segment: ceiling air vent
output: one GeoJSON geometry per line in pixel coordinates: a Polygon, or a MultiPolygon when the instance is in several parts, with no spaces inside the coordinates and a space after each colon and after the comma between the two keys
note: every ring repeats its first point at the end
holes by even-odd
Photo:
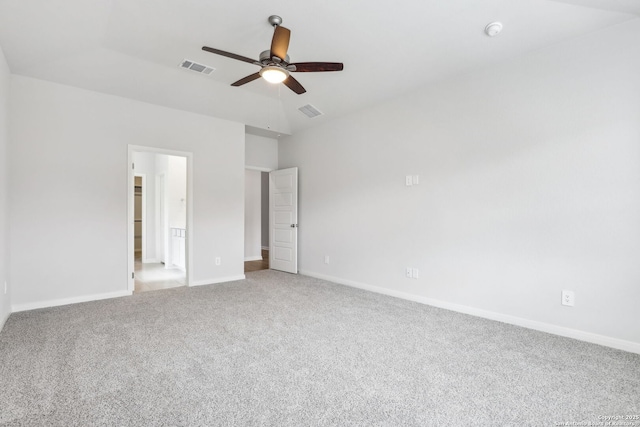
{"type": "Polygon", "coordinates": [[[180,65],[181,68],[183,68],[195,71],[206,75],[210,75],[215,69],[216,68],[211,67],[201,64],[185,59],[180,65]]]}
{"type": "Polygon", "coordinates": [[[310,118],[314,118],[318,116],[323,115],[323,113],[321,112],[315,107],[310,104],[308,104],[304,106],[299,108],[300,111],[308,117],[310,118]]]}

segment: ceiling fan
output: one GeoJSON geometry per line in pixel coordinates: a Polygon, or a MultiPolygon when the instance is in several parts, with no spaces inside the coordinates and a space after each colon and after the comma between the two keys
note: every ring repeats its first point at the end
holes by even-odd
{"type": "Polygon", "coordinates": [[[298,95],[306,92],[305,88],[289,73],[294,72],[318,72],[339,71],[343,70],[343,64],[334,62],[309,62],[291,63],[287,54],[290,38],[290,30],[281,26],[282,18],[276,15],[272,15],[267,19],[274,28],[274,33],[270,49],[262,52],[257,60],[209,47],[203,45],[202,50],[230,58],[260,66],[260,71],[245,77],[231,84],[231,86],[241,86],[261,77],[271,83],[283,83],[298,95]]]}

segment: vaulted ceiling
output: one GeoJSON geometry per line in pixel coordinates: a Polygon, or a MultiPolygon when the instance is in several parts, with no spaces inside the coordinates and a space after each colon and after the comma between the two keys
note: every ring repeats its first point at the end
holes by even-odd
{"type": "Polygon", "coordinates": [[[0,42],[12,73],[242,122],[258,133],[289,134],[427,85],[449,76],[479,67],[499,66],[500,62],[555,43],[638,17],[640,13],[640,0],[407,0],[403,1],[327,0],[315,3],[279,0],[208,1],[196,0],[0,0],[0,42]],[[319,61],[344,62],[344,71],[327,73],[300,73],[295,75],[308,91],[298,96],[282,85],[272,85],[260,79],[240,87],[230,87],[231,83],[258,70],[257,66],[201,51],[204,45],[257,59],[260,52],[269,48],[273,29],[266,20],[272,14],[281,15],[284,26],[292,31],[289,53],[293,62],[319,61]],[[216,68],[210,76],[178,67],[185,58],[216,68]],[[483,33],[485,25],[494,21],[501,21],[505,27],[501,35],[491,38],[483,33]],[[310,103],[325,114],[310,120],[297,109],[310,103]]]}

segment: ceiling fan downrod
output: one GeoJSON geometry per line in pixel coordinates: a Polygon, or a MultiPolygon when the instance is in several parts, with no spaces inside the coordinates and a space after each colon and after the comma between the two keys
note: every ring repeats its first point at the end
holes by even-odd
{"type": "Polygon", "coordinates": [[[270,17],[269,15],[268,22],[274,27],[276,27],[282,24],[282,20],[283,21],[281,17],[277,15],[271,15],[270,17]]]}

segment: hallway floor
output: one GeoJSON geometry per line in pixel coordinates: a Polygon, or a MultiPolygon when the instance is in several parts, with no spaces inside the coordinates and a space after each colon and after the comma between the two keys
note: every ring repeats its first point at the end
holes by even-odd
{"type": "Polygon", "coordinates": [[[269,250],[262,250],[261,254],[263,259],[255,261],[245,261],[244,266],[244,273],[263,270],[269,269],[269,250]]]}
{"type": "MultiPolygon", "coordinates": [[[[138,293],[150,291],[180,287],[186,285],[186,279],[185,272],[177,268],[172,268],[166,269],[163,263],[142,263],[138,256],[135,260],[135,286],[134,293],[138,293]]],[[[244,262],[244,273],[269,269],[269,250],[262,250],[263,260],[251,261],[244,262]]]]}
{"type": "Polygon", "coordinates": [[[135,286],[134,293],[139,293],[149,291],[179,287],[186,285],[186,279],[185,272],[177,268],[171,268],[167,269],[163,263],[142,263],[140,258],[135,258],[135,286]]]}

